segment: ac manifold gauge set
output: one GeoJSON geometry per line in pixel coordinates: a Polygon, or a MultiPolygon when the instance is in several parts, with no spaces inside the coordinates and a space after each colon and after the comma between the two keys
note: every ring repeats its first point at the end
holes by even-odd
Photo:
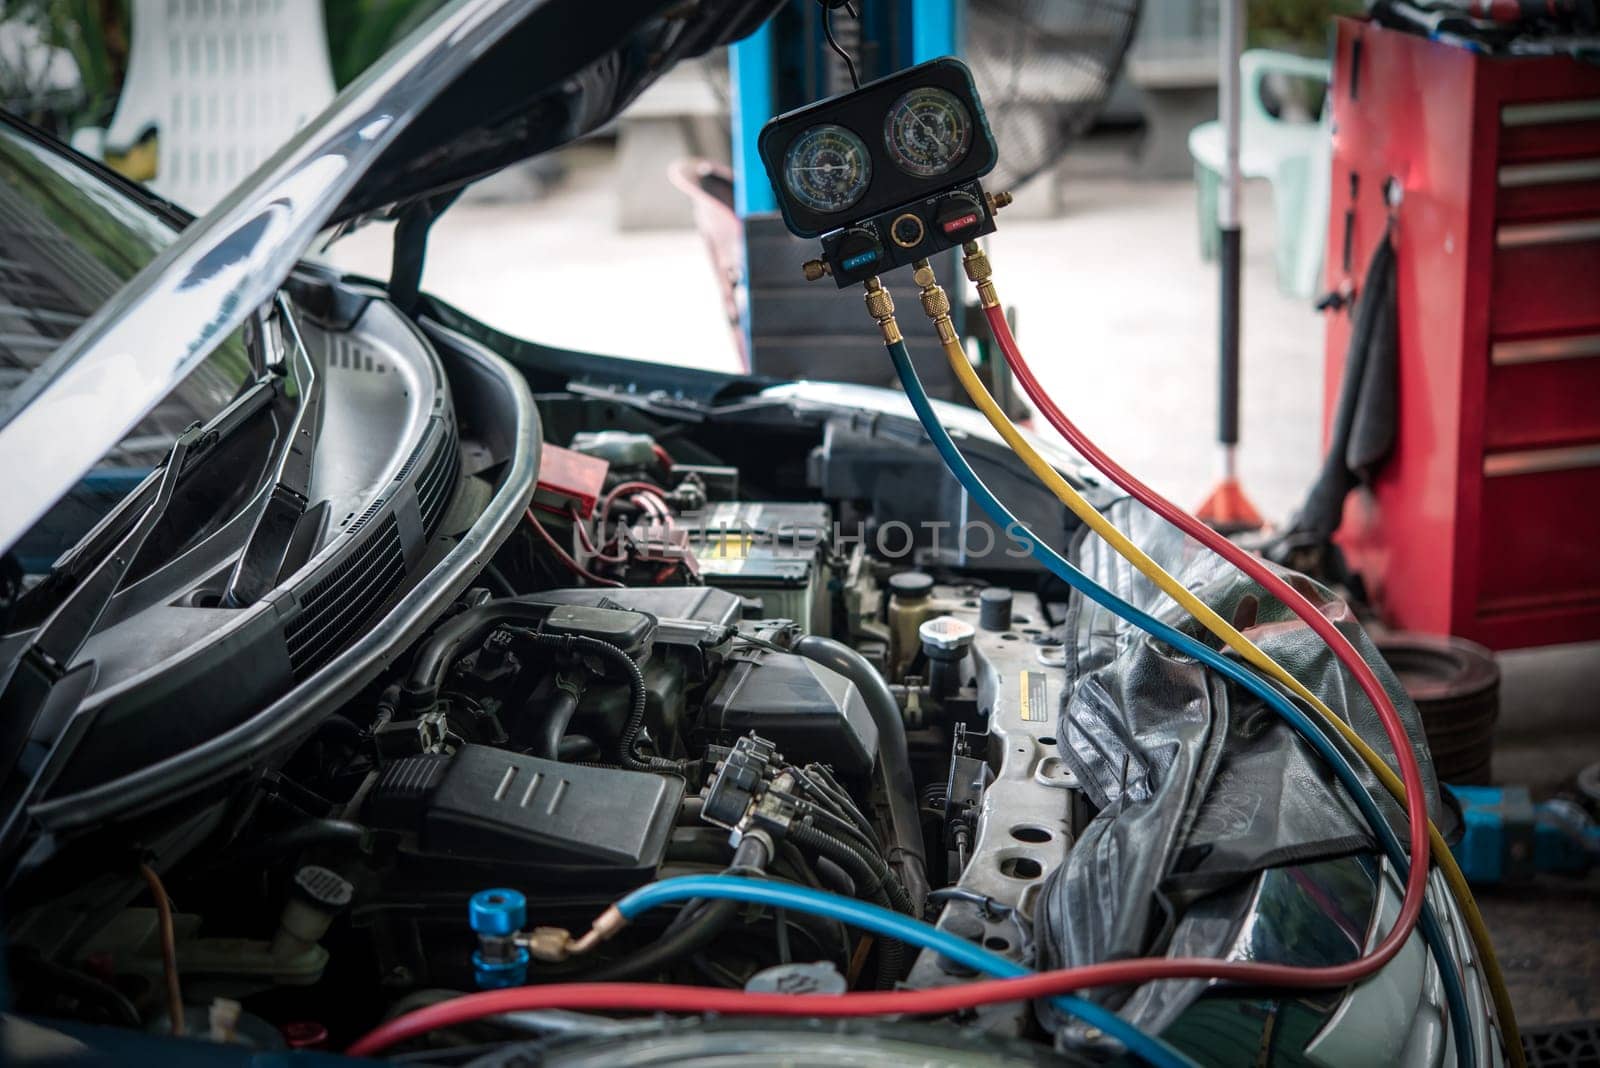
{"type": "Polygon", "coordinates": [[[774,118],[762,130],[758,146],[788,228],[799,237],[821,239],[821,257],[804,265],[808,279],[831,276],[841,288],[964,244],[995,231],[994,214],[1010,197],[986,193],[979,180],[996,166],[998,150],[967,66],[946,56],[917,65],[854,90],[774,118]]]}

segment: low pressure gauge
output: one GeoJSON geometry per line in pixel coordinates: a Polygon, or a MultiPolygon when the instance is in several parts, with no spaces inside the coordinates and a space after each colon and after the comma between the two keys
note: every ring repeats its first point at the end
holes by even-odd
{"type": "Polygon", "coordinates": [[[871,181],[871,161],[865,145],[860,138],[842,125],[824,124],[805,130],[789,146],[784,156],[783,181],[791,196],[814,211],[828,213],[843,211],[861,199],[871,181]]]}
{"type": "Polygon", "coordinates": [[[973,130],[972,117],[966,106],[953,93],[941,88],[925,86],[910,90],[898,99],[887,114],[884,125],[884,140],[896,164],[909,174],[924,178],[941,175],[964,160],[971,143],[973,130]]]}

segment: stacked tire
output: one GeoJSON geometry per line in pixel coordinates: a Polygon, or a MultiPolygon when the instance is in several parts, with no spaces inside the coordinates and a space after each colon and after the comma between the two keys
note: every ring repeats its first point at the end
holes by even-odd
{"type": "Polygon", "coordinates": [[[1461,638],[1406,632],[1388,632],[1373,635],[1377,646],[1419,709],[1438,779],[1442,782],[1484,786],[1490,782],[1493,733],[1499,710],[1500,671],[1489,649],[1461,638]]]}

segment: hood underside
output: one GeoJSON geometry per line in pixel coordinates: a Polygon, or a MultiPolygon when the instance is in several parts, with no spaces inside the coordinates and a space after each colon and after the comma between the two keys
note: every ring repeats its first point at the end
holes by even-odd
{"type": "Polygon", "coordinates": [[[452,0],[369,69],[211,212],[195,222],[80,327],[12,393],[0,415],[0,466],[17,473],[0,514],[0,548],[9,547],[252,313],[271,299],[292,269],[327,228],[449,191],[522,159],[559,147],[606,124],[672,64],[754,31],[781,0],[532,0],[452,0]],[[37,446],[48,439],[55,445],[41,462],[37,446]]]}
{"type": "MultiPolygon", "coordinates": [[[[589,0],[521,0],[529,14],[474,59],[468,68],[415,113],[329,218],[334,224],[449,190],[593,132],[617,116],[646,87],[672,65],[753,32],[783,0],[614,0],[598,7],[589,0]]],[[[379,62],[410,64],[403,44],[379,62]]]]}

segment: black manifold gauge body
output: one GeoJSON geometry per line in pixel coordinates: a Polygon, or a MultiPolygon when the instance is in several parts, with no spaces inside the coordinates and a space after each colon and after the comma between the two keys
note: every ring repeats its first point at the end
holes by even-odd
{"type": "Polygon", "coordinates": [[[994,230],[993,206],[977,181],[994,167],[998,152],[968,68],[958,60],[944,56],[768,121],[759,137],[760,152],[789,230],[801,237],[821,237],[822,259],[806,267],[808,278],[830,273],[840,287],[969,242],[994,230]]]}

